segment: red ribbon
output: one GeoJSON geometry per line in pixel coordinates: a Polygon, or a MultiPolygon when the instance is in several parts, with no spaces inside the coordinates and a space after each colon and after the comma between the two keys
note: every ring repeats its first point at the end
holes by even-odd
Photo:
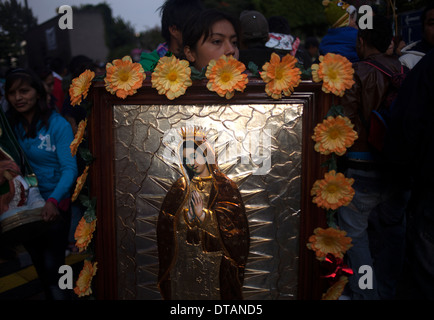
{"type": "Polygon", "coordinates": [[[343,259],[339,258],[337,258],[333,255],[329,253],[326,257],[324,261],[324,266],[327,270],[326,274],[322,276],[324,278],[339,279],[340,276],[345,275],[350,276],[348,275],[353,275],[353,270],[343,263],[343,259]]]}

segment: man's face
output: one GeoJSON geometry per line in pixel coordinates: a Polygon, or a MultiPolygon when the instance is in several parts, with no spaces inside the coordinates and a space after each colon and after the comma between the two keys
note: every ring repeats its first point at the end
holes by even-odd
{"type": "Polygon", "coordinates": [[[359,37],[357,37],[356,47],[356,51],[358,56],[360,59],[364,59],[364,52],[363,39],[359,37]]]}
{"type": "Polygon", "coordinates": [[[434,9],[433,9],[429,11],[428,11],[425,18],[424,25],[424,37],[425,39],[431,47],[434,47],[434,9]]]}

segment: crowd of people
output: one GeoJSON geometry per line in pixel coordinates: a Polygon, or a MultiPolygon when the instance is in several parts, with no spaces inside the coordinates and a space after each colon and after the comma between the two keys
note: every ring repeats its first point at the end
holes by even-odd
{"type": "MultiPolygon", "coordinates": [[[[60,290],[58,283],[60,266],[65,265],[65,257],[72,253],[78,252],[74,237],[75,230],[84,212],[84,207],[77,201],[71,204],[71,197],[78,174],[84,170],[85,162],[79,155],[72,156],[70,147],[78,127],[79,122],[88,116],[85,107],[71,105],[68,90],[68,81],[78,76],[86,69],[95,69],[94,63],[88,57],[80,55],[70,60],[69,68],[62,68],[58,60],[50,61],[47,67],[34,69],[16,67],[7,71],[1,98],[1,137],[0,184],[9,186],[0,194],[1,210],[2,217],[9,216],[17,219],[39,212],[46,225],[29,226],[20,239],[17,235],[1,237],[0,249],[1,259],[10,259],[14,257],[17,244],[23,246],[31,257],[47,299],[70,299],[73,295],[67,290],[60,290]]],[[[24,221],[34,222],[30,219],[23,218],[24,221]]]]}
{"type": "MultiPolygon", "coordinates": [[[[204,8],[200,0],[166,0],[161,9],[161,32],[165,41],[151,53],[143,52],[140,62],[146,71],[150,71],[149,55],[162,57],[169,53],[189,61],[191,66],[200,71],[212,60],[224,55],[235,57],[246,65],[252,62],[260,69],[270,58],[272,51],[282,55],[290,54],[296,57],[300,66],[307,70],[320,56],[330,52],[343,55],[353,63],[355,85],[345,93],[341,101],[344,113],[354,124],[359,137],[340,162],[339,169],[349,178],[354,178],[355,195],[350,205],[340,208],[337,215],[337,224],[352,240],[353,247],[346,254],[345,261],[354,271],[343,297],[357,299],[434,298],[434,206],[429,204],[434,195],[434,171],[430,165],[434,150],[433,121],[434,90],[432,76],[434,72],[434,5],[429,5],[422,13],[423,36],[421,40],[407,45],[393,34],[391,21],[378,14],[373,15],[373,29],[359,29],[357,23],[357,9],[340,1],[325,1],[325,14],[330,27],[324,38],[307,37],[303,45],[299,38],[292,35],[289,21],[281,16],[266,17],[258,11],[245,10],[237,18],[221,10],[204,8]],[[397,94],[389,107],[387,139],[382,151],[374,150],[369,137],[371,113],[384,107],[392,90],[397,94]],[[372,266],[374,271],[373,289],[360,288],[358,269],[364,265],[372,266]],[[393,76],[400,73],[402,82],[394,89],[393,76]]],[[[86,117],[86,109],[71,106],[64,83],[66,74],[53,62],[51,69],[33,71],[19,68],[10,70],[6,76],[2,108],[21,148],[38,178],[40,192],[45,201],[43,212],[44,219],[55,222],[49,232],[38,240],[26,244],[40,277],[46,285],[47,298],[64,298],[57,288],[57,266],[64,263],[65,243],[71,240],[71,212],[80,217],[80,209],[70,204],[71,189],[82,164],[78,158],[71,157],[69,147],[79,122],[86,117]]],[[[93,62],[85,56],[72,58],[68,74],[71,80],[87,69],[95,69],[93,62]]]]}
{"type": "MultiPolygon", "coordinates": [[[[407,46],[398,35],[393,34],[391,20],[373,12],[373,28],[358,29],[357,8],[342,1],[324,1],[325,13],[330,28],[320,42],[314,37],[307,37],[304,46],[300,46],[300,39],[291,35],[289,22],[283,17],[274,16],[267,19],[261,12],[249,10],[243,11],[237,19],[221,11],[203,8],[200,1],[182,1],[184,10],[190,13],[182,20],[173,19],[173,26],[168,21],[170,15],[163,15],[163,25],[169,28],[164,34],[166,42],[159,47],[161,57],[169,51],[178,57],[186,59],[199,71],[206,67],[209,61],[223,55],[231,55],[247,65],[252,62],[260,69],[270,58],[271,53],[275,52],[282,56],[289,53],[297,58],[299,66],[307,70],[322,55],[329,53],[340,54],[353,63],[355,84],[342,98],[343,113],[353,122],[359,138],[339,163],[339,168],[348,178],[354,178],[355,195],[350,205],[340,208],[337,217],[337,224],[352,240],[353,247],[347,252],[345,261],[354,271],[342,298],[355,299],[434,298],[434,242],[434,211],[429,205],[429,198],[434,196],[431,186],[434,171],[427,165],[432,151],[433,135],[429,129],[432,124],[433,81],[428,78],[433,67],[434,29],[434,5],[427,6],[421,16],[423,38],[407,46]],[[387,108],[387,137],[381,150],[376,149],[376,143],[371,141],[374,130],[371,114],[387,108]],[[370,266],[374,269],[373,287],[368,289],[358,284],[362,275],[357,272],[361,266],[370,266]]],[[[166,1],[164,9],[171,8],[171,14],[176,15],[176,5],[180,1],[166,1]]],[[[142,61],[146,62],[146,54],[142,54],[142,61]]]]}

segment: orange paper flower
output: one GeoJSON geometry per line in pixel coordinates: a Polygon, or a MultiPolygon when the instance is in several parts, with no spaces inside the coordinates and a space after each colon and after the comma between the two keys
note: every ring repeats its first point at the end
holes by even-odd
{"type": "Polygon", "coordinates": [[[106,90],[120,98],[125,99],[127,96],[135,94],[140,87],[141,87],[143,82],[146,77],[143,68],[140,63],[133,63],[131,57],[126,56],[122,59],[116,59],[111,63],[106,63],[106,77],[104,78],[106,90]]]}
{"type": "Polygon", "coordinates": [[[93,265],[90,261],[86,260],[85,259],[82,271],[80,273],[78,278],[76,282],[76,286],[74,289],[75,294],[79,296],[80,297],[88,296],[88,295],[92,294],[91,283],[93,278],[96,274],[97,268],[97,262],[93,263],[93,265]]]}
{"type": "Polygon", "coordinates": [[[233,57],[224,55],[217,60],[211,60],[207,68],[206,74],[205,74],[208,80],[207,87],[210,91],[215,91],[218,95],[227,99],[231,99],[234,95],[235,91],[239,91],[243,92],[248,82],[247,75],[243,73],[246,69],[244,64],[240,62],[233,57]]]}
{"type": "Polygon", "coordinates": [[[71,104],[72,106],[79,105],[83,99],[87,97],[91,82],[95,76],[94,72],[89,70],[85,70],[79,77],[73,79],[69,89],[69,93],[71,100],[71,104]]]}
{"type": "Polygon", "coordinates": [[[327,291],[327,292],[322,295],[322,300],[337,300],[341,296],[346,284],[348,283],[348,277],[346,276],[341,276],[338,281],[331,286],[327,291]]]}
{"type": "Polygon", "coordinates": [[[71,142],[70,147],[72,156],[75,156],[79,145],[80,145],[83,139],[85,131],[85,129],[87,125],[87,118],[85,119],[80,121],[78,128],[73,141],[71,142]]]}
{"type": "Polygon", "coordinates": [[[81,176],[78,177],[76,181],[76,184],[74,192],[71,198],[71,201],[74,202],[78,197],[78,196],[82,189],[88,175],[89,166],[87,165],[85,168],[85,169],[81,176]]]}
{"type": "Polygon", "coordinates": [[[320,64],[314,64],[311,66],[312,72],[312,80],[316,82],[323,81],[322,90],[327,93],[332,93],[341,97],[344,95],[346,89],[350,89],[354,83],[353,77],[354,71],[352,64],[348,59],[338,54],[329,53],[324,56],[319,56],[320,64]]]}
{"type": "Polygon", "coordinates": [[[286,96],[290,96],[294,90],[294,88],[298,86],[301,80],[301,73],[300,69],[295,67],[297,60],[296,58],[289,54],[280,59],[279,55],[273,52],[271,56],[271,60],[265,64],[262,69],[265,70],[260,73],[261,77],[266,84],[265,90],[268,95],[274,99],[279,99],[282,97],[282,93],[286,96]]]}
{"type": "Polygon", "coordinates": [[[319,227],[314,230],[314,234],[309,237],[307,247],[315,252],[316,258],[321,261],[325,260],[326,255],[330,253],[337,258],[342,258],[346,251],[352,247],[351,241],[353,240],[349,237],[346,237],[347,232],[330,227],[325,229],[319,227]]]}
{"type": "Polygon", "coordinates": [[[74,237],[76,241],[76,246],[79,250],[79,252],[82,252],[86,250],[91,241],[93,237],[93,234],[96,228],[96,220],[92,220],[91,222],[87,222],[84,217],[82,217],[79,222],[74,234],[74,237]]]}
{"type": "Polygon", "coordinates": [[[351,147],[358,136],[357,132],[353,130],[354,125],[351,122],[347,117],[339,116],[335,117],[330,116],[314,128],[314,134],[312,137],[316,143],[314,147],[316,151],[322,154],[327,155],[333,152],[340,156],[346,153],[347,148],[351,147]]]}
{"type": "Polygon", "coordinates": [[[326,209],[330,209],[334,210],[342,206],[348,205],[351,201],[355,193],[354,189],[351,187],[355,180],[351,178],[347,178],[341,173],[337,173],[333,170],[325,174],[324,179],[316,180],[311,191],[311,195],[314,196],[313,201],[319,207],[326,209]]]}
{"type": "Polygon", "coordinates": [[[157,89],[159,94],[164,95],[169,99],[172,100],[184,94],[185,94],[187,88],[192,85],[191,77],[191,70],[189,67],[189,62],[185,60],[180,60],[173,56],[169,57],[164,55],[159,61],[152,74],[152,87],[157,89]]]}

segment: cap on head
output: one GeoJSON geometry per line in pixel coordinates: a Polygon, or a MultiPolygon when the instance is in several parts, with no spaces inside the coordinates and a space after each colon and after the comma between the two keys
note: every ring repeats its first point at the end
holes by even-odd
{"type": "Polygon", "coordinates": [[[257,11],[249,11],[245,10],[240,15],[240,20],[242,31],[242,37],[246,39],[257,39],[268,38],[269,30],[268,22],[264,15],[257,11]]]}

